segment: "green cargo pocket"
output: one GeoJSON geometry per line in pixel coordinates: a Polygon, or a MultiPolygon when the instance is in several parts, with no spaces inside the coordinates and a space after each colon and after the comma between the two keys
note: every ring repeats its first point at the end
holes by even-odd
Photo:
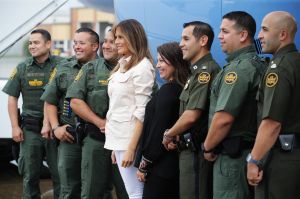
{"type": "Polygon", "coordinates": [[[24,172],[25,165],[23,164],[25,164],[24,159],[23,155],[22,157],[21,155],[18,160],[18,170],[19,174],[23,176],[24,172]]]}

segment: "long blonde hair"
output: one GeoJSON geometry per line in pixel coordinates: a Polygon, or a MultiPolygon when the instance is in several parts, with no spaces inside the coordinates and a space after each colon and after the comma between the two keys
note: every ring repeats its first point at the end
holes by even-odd
{"type": "MultiPolygon", "coordinates": [[[[145,31],[143,27],[137,20],[133,19],[130,19],[122,21],[113,28],[112,31],[116,35],[116,31],[119,27],[119,29],[123,35],[126,42],[128,46],[128,48],[131,54],[131,58],[129,62],[124,67],[125,71],[127,71],[131,68],[139,63],[145,57],[149,59],[152,64],[153,64],[153,59],[150,52],[148,44],[147,37],[145,31]]],[[[119,64],[113,69],[112,73],[116,72],[119,68],[119,64]]]]}

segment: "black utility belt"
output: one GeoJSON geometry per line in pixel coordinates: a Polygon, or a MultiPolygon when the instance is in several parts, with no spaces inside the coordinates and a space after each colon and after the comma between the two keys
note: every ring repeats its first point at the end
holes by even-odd
{"type": "Polygon", "coordinates": [[[85,128],[85,132],[92,138],[98,141],[105,142],[105,134],[101,132],[99,128],[93,124],[89,123],[86,123],[85,128]]]}
{"type": "Polygon", "coordinates": [[[241,156],[242,152],[242,151],[252,149],[254,145],[254,141],[251,141],[243,140],[243,137],[239,136],[235,136],[233,137],[229,137],[224,139],[216,148],[214,153],[221,153],[221,154],[230,156],[232,158],[238,158],[241,156]]]}
{"type": "Polygon", "coordinates": [[[27,128],[25,129],[28,130],[38,134],[40,134],[40,132],[42,128],[43,122],[43,118],[40,118],[28,116],[24,116],[23,118],[22,116],[21,127],[27,128]]]}
{"type": "Polygon", "coordinates": [[[281,134],[279,135],[277,140],[274,146],[274,148],[278,148],[280,149],[284,152],[291,152],[296,148],[300,148],[300,136],[294,133],[290,133],[292,134],[281,134]]]}

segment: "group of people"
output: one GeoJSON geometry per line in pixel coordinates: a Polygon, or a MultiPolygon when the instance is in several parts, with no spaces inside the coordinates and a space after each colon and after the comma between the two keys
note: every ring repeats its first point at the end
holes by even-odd
{"type": "Polygon", "coordinates": [[[52,175],[55,198],[86,198],[90,199],[103,198],[111,198],[111,190],[114,185],[118,198],[143,199],[228,199],[293,199],[300,195],[300,134],[299,102],[300,76],[300,55],[294,43],[294,38],[297,31],[297,24],[292,14],[282,11],[271,12],[264,17],[259,34],[263,52],[274,55],[269,63],[264,59],[257,55],[253,41],[256,31],[256,22],[251,15],[243,11],[232,11],[223,16],[218,37],[222,50],[227,56],[227,64],[220,68],[210,51],[214,38],[214,32],[210,24],[200,21],[193,21],[184,24],[180,43],[168,42],[157,47],[157,59],[156,70],[165,83],[158,89],[155,80],[155,69],[144,28],[137,20],[131,19],[122,21],[106,34],[102,48],[103,58],[97,55],[99,47],[99,36],[92,29],[80,28],[75,32],[73,49],[76,56],[64,59],[50,55],[51,37],[47,31],[39,29],[32,31],[29,40],[29,49],[32,57],[21,63],[15,68],[3,90],[9,95],[8,108],[11,121],[14,141],[21,143],[19,170],[23,177],[23,199],[40,198],[39,177],[43,159],[45,155],[52,175]],[[22,113],[19,118],[17,103],[21,92],[23,100],[22,113]]]}

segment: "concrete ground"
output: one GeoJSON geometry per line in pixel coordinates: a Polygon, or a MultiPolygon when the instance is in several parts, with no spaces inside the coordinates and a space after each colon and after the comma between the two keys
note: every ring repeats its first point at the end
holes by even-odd
{"type": "MultiPolygon", "coordinates": [[[[17,167],[15,165],[11,164],[4,163],[0,163],[0,199],[18,199],[22,198],[22,178],[18,173],[17,167]]],[[[42,199],[52,199],[52,184],[50,179],[41,179],[40,184],[42,199]]]]}

